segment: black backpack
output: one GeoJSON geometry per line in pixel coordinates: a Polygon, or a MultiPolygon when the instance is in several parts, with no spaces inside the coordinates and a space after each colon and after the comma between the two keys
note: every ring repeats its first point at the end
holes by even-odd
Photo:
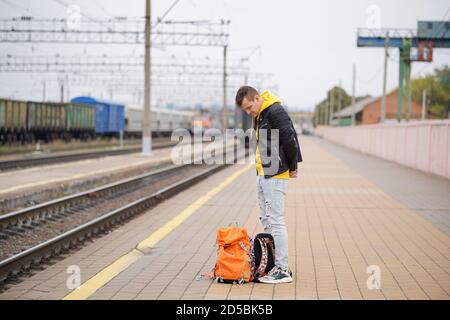
{"type": "Polygon", "coordinates": [[[253,278],[256,283],[260,277],[267,275],[270,270],[275,266],[275,245],[274,240],[271,234],[265,233],[260,233],[255,236],[252,242],[252,260],[253,278]]]}

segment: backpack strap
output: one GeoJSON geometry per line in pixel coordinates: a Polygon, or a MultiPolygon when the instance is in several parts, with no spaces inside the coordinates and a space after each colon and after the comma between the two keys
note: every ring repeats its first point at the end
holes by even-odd
{"type": "Polygon", "coordinates": [[[255,273],[255,274],[263,275],[267,266],[268,261],[267,242],[260,238],[258,238],[258,242],[260,243],[261,249],[261,260],[259,265],[255,273]]]}
{"type": "Polygon", "coordinates": [[[250,248],[248,248],[243,244],[245,243],[241,242],[239,244],[242,249],[247,253],[250,254],[250,248]]]}
{"type": "Polygon", "coordinates": [[[275,251],[274,242],[272,240],[268,239],[266,239],[266,242],[270,247],[272,251],[273,259],[275,262],[275,256],[276,252],[275,251]]]}
{"type": "Polygon", "coordinates": [[[217,280],[219,279],[215,277],[214,272],[214,268],[210,271],[208,271],[198,274],[195,279],[196,281],[205,280],[213,280],[215,282],[219,281],[217,280]]]}

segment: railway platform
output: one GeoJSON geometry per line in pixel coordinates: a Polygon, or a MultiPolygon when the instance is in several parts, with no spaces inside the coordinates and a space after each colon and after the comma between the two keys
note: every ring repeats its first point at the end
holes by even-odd
{"type": "Polygon", "coordinates": [[[0,172],[0,197],[4,197],[4,195],[15,192],[22,192],[25,190],[42,186],[49,186],[55,184],[60,184],[69,181],[91,177],[103,174],[107,174],[124,169],[162,162],[170,160],[170,148],[166,149],[154,150],[152,156],[148,157],[138,153],[125,155],[114,156],[64,163],[35,167],[12,171],[0,172]]]}
{"type": "Polygon", "coordinates": [[[450,299],[450,236],[447,232],[450,207],[448,196],[450,181],[382,160],[364,156],[313,137],[300,136],[300,143],[305,161],[299,165],[299,178],[289,180],[285,209],[289,238],[289,263],[295,281],[288,284],[220,284],[197,276],[212,269],[216,258],[215,238],[217,228],[235,222],[246,227],[251,236],[262,231],[258,221],[254,164],[232,165],[187,189],[77,250],[16,283],[10,283],[0,299],[261,299],[450,299]],[[416,187],[425,190],[412,202],[416,187]],[[80,286],[73,290],[74,276],[79,276],[80,286]]]}
{"type": "Polygon", "coordinates": [[[165,143],[154,149],[151,154],[145,156],[138,152],[127,152],[122,155],[105,155],[84,160],[68,161],[60,160],[60,163],[42,165],[8,171],[0,172],[0,214],[2,214],[20,209],[36,203],[42,203],[57,198],[87,190],[133,176],[173,164],[171,152],[172,147],[165,143]]]}

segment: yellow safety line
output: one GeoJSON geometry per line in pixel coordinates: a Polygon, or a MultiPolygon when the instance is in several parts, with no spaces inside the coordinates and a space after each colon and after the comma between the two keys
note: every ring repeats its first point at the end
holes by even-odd
{"type": "Polygon", "coordinates": [[[145,252],[152,248],[161,240],[181,224],[215,195],[222,190],[237,178],[255,165],[249,163],[247,166],[230,176],[216,187],[211,190],[205,195],[199,198],[182,211],[175,217],[145,239],[136,245],[136,247],[109,265],[69,294],[64,297],[63,300],[83,300],[89,297],[123,271],[143,256],[145,252]]]}

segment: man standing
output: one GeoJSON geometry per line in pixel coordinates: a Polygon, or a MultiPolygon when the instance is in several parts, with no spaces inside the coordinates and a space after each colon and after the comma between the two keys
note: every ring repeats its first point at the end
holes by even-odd
{"type": "Polygon", "coordinates": [[[290,118],[282,106],[280,100],[274,95],[267,91],[260,94],[253,88],[249,86],[242,86],[236,94],[236,103],[245,112],[255,118],[253,127],[255,131],[256,141],[256,148],[255,157],[257,177],[256,183],[257,187],[257,197],[260,209],[259,219],[266,233],[270,233],[274,239],[276,249],[275,260],[275,265],[266,276],[259,278],[259,282],[266,283],[287,283],[293,281],[288,265],[288,236],[284,216],[284,204],[289,178],[297,178],[297,163],[303,161],[296,133],[290,118]]]}

